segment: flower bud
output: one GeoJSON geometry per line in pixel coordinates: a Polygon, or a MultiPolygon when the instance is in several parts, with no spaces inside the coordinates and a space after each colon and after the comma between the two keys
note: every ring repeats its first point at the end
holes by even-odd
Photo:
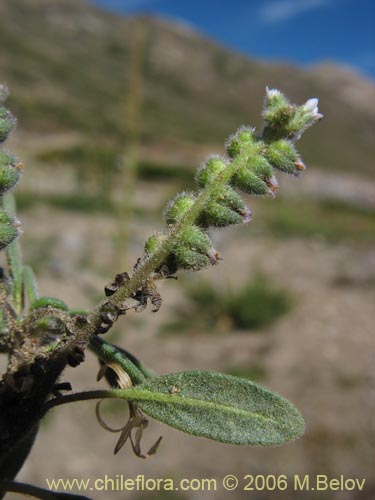
{"type": "Polygon", "coordinates": [[[12,216],[6,212],[0,210],[0,251],[6,247],[18,236],[20,232],[19,228],[20,222],[12,216]]]}
{"type": "Polygon", "coordinates": [[[1,106],[0,107],[0,143],[4,141],[6,139],[13,128],[15,126],[16,120],[10,112],[5,108],[1,106]]]}
{"type": "Polygon", "coordinates": [[[200,187],[204,187],[215,179],[217,175],[218,175],[225,169],[227,165],[223,159],[217,156],[215,156],[208,159],[197,172],[196,179],[197,182],[200,187]]]}
{"type": "Polygon", "coordinates": [[[172,225],[180,221],[188,210],[193,206],[195,202],[195,198],[193,194],[181,193],[173,200],[167,205],[164,216],[168,225],[172,225]]]}
{"type": "Polygon", "coordinates": [[[248,194],[260,195],[271,194],[266,182],[265,182],[248,168],[244,167],[237,172],[233,178],[232,183],[234,186],[248,194]]]}
{"type": "Polygon", "coordinates": [[[188,226],[182,230],[179,236],[178,242],[177,246],[184,245],[190,247],[192,250],[204,253],[208,251],[212,247],[212,243],[209,237],[205,231],[196,226],[188,226]]]}
{"type": "Polygon", "coordinates": [[[225,186],[221,191],[217,198],[217,202],[227,207],[236,212],[243,217],[243,222],[250,222],[251,218],[251,212],[249,208],[245,204],[241,197],[233,188],[229,186],[225,186]]]}
{"type": "Polygon", "coordinates": [[[199,223],[204,227],[225,227],[230,225],[239,224],[243,223],[248,221],[248,214],[241,215],[226,206],[221,204],[217,202],[209,202],[205,207],[199,219],[199,223]]]}
{"type": "Polygon", "coordinates": [[[293,144],[289,141],[283,139],[274,142],[269,145],[266,152],[266,156],[271,165],[276,168],[284,172],[297,176],[306,168],[303,163],[300,159],[296,149],[293,144]]]}
{"type": "Polygon", "coordinates": [[[217,200],[219,203],[228,207],[237,212],[241,211],[245,209],[245,203],[241,197],[234,189],[227,185],[222,189],[218,195],[217,200]]]}
{"type": "Polygon", "coordinates": [[[318,113],[318,104],[319,100],[316,98],[310,98],[303,106],[304,110],[308,113],[310,113],[314,114],[318,113]]]}
{"type": "Polygon", "coordinates": [[[308,100],[305,104],[296,108],[296,111],[287,128],[288,130],[288,138],[291,139],[298,140],[306,129],[313,125],[315,122],[320,120],[324,116],[318,112],[318,99],[313,98],[308,100]]]}
{"type": "Polygon", "coordinates": [[[15,158],[8,154],[0,151],[0,194],[4,193],[15,186],[19,180],[22,169],[22,164],[18,162],[15,158]]]}
{"type": "Polygon", "coordinates": [[[263,113],[264,120],[269,124],[275,127],[281,128],[287,124],[293,116],[295,111],[295,107],[289,103],[288,99],[280,92],[275,89],[270,89],[266,88],[266,95],[263,113]]]}
{"type": "Polygon", "coordinates": [[[230,158],[234,158],[240,154],[244,149],[255,144],[256,140],[255,133],[255,129],[248,127],[241,127],[237,132],[228,139],[225,145],[227,153],[230,158]]]}
{"type": "Polygon", "coordinates": [[[275,107],[278,106],[278,107],[287,105],[289,103],[286,97],[277,89],[269,89],[267,85],[266,89],[266,93],[264,106],[267,108],[271,107],[275,107]]]}
{"type": "Polygon", "coordinates": [[[264,143],[260,141],[256,151],[249,157],[247,165],[248,169],[252,171],[256,175],[260,176],[263,179],[269,178],[273,175],[273,171],[271,166],[268,161],[264,156],[264,152],[266,151],[266,147],[264,143]]]}
{"type": "Polygon", "coordinates": [[[36,300],[31,304],[30,309],[30,310],[34,310],[42,308],[46,308],[50,307],[55,309],[59,309],[64,311],[68,311],[68,306],[61,300],[56,298],[50,297],[40,297],[40,298],[36,300]]]}
{"type": "Polygon", "coordinates": [[[173,250],[173,254],[176,260],[178,267],[186,269],[200,269],[208,266],[209,265],[215,265],[220,260],[220,256],[217,251],[213,248],[212,243],[206,232],[197,226],[188,226],[181,232],[173,250]]]}
{"type": "Polygon", "coordinates": [[[177,262],[178,267],[183,269],[198,270],[208,267],[212,263],[208,255],[197,252],[185,246],[181,246],[175,250],[174,254],[177,262]]]}
{"type": "MultiPolygon", "coordinates": [[[[259,141],[258,149],[259,153],[253,156],[250,160],[248,166],[249,170],[258,177],[262,181],[266,184],[268,188],[268,192],[271,196],[275,196],[278,190],[278,183],[276,178],[274,175],[272,167],[268,161],[264,156],[264,154],[266,147],[264,143],[259,141]]],[[[263,190],[263,186],[259,189],[263,190]]]]}
{"type": "Polygon", "coordinates": [[[166,238],[166,236],[162,233],[157,233],[155,234],[150,236],[147,240],[145,244],[145,253],[148,255],[152,254],[158,247],[166,238]]]}
{"type": "Polygon", "coordinates": [[[311,122],[311,124],[323,118],[323,114],[319,113],[318,110],[318,104],[319,100],[316,98],[312,98],[307,101],[302,107],[304,111],[307,115],[309,115],[311,122]]]}

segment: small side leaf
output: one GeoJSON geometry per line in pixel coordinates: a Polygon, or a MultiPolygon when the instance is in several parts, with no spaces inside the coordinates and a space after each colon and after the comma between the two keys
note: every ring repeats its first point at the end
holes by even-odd
{"type": "Polygon", "coordinates": [[[304,433],[304,421],[297,409],[289,402],[280,396],[265,389],[247,379],[206,371],[188,371],[182,373],[162,375],[137,386],[137,391],[141,397],[136,397],[137,405],[146,414],[160,421],[184,432],[229,444],[244,445],[280,445],[297,438],[304,433]]]}
{"type": "Polygon", "coordinates": [[[26,294],[31,305],[35,301],[40,298],[38,288],[37,281],[33,269],[29,266],[23,266],[23,277],[25,289],[26,294]]]}

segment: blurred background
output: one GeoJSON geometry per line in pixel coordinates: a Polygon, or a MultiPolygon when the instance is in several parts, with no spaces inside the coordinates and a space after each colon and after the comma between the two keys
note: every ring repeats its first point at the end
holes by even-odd
{"type": "MultiPolygon", "coordinates": [[[[122,318],[106,338],[129,350],[158,373],[207,368],[251,378],[294,402],[305,417],[307,428],[303,438],[282,448],[236,448],[185,435],[157,423],[151,424],[144,438],[146,448],[160,435],[165,436],[156,456],[144,462],[133,455],[129,446],[112,455],[117,437],[98,427],[92,402],[59,409],[46,419],[27,464],[18,479],[45,487],[45,478],[94,478],[122,474],[127,477],[218,478],[231,474],[323,474],[366,479],[364,492],[258,492],[254,499],[312,498],[349,500],[375,498],[373,450],[374,362],[374,179],[372,175],[374,154],[374,3],[366,0],[304,0],[175,2],[166,0],[0,0],[0,80],[12,90],[8,106],[19,119],[18,128],[7,145],[25,164],[25,174],[16,194],[24,232],[22,239],[24,256],[38,274],[41,294],[58,296],[74,308],[92,308],[116,272],[130,269],[142,252],[145,239],[162,226],[161,209],[175,192],[193,187],[194,169],[211,153],[224,153],[223,140],[242,124],[262,126],[260,115],[266,85],[278,88],[298,104],[317,96],[325,119],[304,136],[298,146],[309,168],[300,180],[279,175],[280,193],[277,199],[249,198],[254,220],[249,226],[212,233],[215,243],[225,260],[217,267],[161,284],[164,305],[157,315],[147,311],[122,318]]],[[[111,498],[184,500],[206,498],[242,498],[247,492],[148,493],[90,492],[94,499],[111,498]]],[[[74,390],[96,387],[97,362],[91,354],[80,368],[66,370],[63,379],[72,382],[74,390]]],[[[105,419],[116,428],[126,421],[125,405],[118,402],[103,404],[105,419]]]]}

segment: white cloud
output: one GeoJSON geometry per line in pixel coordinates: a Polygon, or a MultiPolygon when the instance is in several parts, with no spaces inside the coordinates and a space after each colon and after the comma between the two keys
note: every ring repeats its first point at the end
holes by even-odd
{"type": "Polygon", "coordinates": [[[286,21],[298,15],[307,11],[326,6],[332,1],[330,0],[274,0],[270,2],[264,3],[259,12],[260,19],[264,22],[269,23],[277,23],[286,21]]]}

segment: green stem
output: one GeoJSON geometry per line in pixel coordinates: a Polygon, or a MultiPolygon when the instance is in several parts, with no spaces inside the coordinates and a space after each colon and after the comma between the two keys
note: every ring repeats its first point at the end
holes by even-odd
{"type": "MultiPolygon", "coordinates": [[[[48,401],[44,406],[42,410],[42,415],[46,414],[52,408],[65,404],[82,401],[101,399],[120,399],[135,402],[144,402],[151,403],[153,402],[164,405],[177,405],[181,407],[191,408],[193,404],[196,409],[200,408],[206,411],[217,408],[217,404],[215,401],[203,400],[193,397],[177,397],[173,394],[162,392],[154,392],[147,388],[136,388],[124,389],[100,390],[86,391],[58,397],[48,401]]],[[[228,403],[222,403],[230,412],[241,414],[249,414],[249,412],[257,418],[260,419],[274,420],[273,415],[261,415],[246,409],[236,407],[228,403]]]]}
{"type": "Polygon", "coordinates": [[[233,176],[247,161],[247,154],[243,153],[230,163],[224,171],[218,174],[214,180],[199,194],[194,204],[186,213],[180,222],[175,225],[171,230],[167,239],[149,256],[148,255],[134,272],[131,279],[127,281],[112,296],[109,301],[117,305],[121,305],[124,300],[132,295],[147,279],[168,256],[174,243],[184,229],[194,224],[208,202],[215,198],[215,193],[220,191],[230,180],[233,176]]]}
{"type": "Polygon", "coordinates": [[[134,392],[140,392],[134,389],[120,390],[121,389],[113,390],[104,390],[99,390],[85,391],[77,393],[56,397],[50,400],[45,403],[41,413],[44,415],[50,410],[55,407],[66,404],[75,402],[91,400],[104,399],[122,399],[129,400],[134,399],[134,392]]]}
{"type": "MultiPolygon", "coordinates": [[[[21,249],[18,238],[8,246],[6,250],[7,258],[13,283],[13,305],[15,310],[18,315],[22,315],[24,303],[23,280],[23,270],[21,249]]],[[[3,197],[3,207],[6,212],[16,217],[16,206],[15,199],[12,193],[8,192],[3,197]]]]}
{"type": "Polygon", "coordinates": [[[139,289],[163,262],[171,252],[173,245],[183,231],[188,227],[194,224],[206,205],[209,201],[216,198],[215,193],[219,194],[221,189],[228,183],[238,170],[242,168],[248,161],[248,154],[245,151],[236,157],[228,166],[213,179],[208,186],[199,193],[194,204],[185,214],[181,220],[171,228],[169,235],[152,254],[143,259],[143,260],[134,272],[130,280],[128,280],[110,297],[106,298],[89,313],[87,324],[79,328],[81,338],[89,339],[95,334],[98,327],[101,323],[101,311],[103,304],[109,302],[117,306],[121,307],[122,303],[139,289]]]}

